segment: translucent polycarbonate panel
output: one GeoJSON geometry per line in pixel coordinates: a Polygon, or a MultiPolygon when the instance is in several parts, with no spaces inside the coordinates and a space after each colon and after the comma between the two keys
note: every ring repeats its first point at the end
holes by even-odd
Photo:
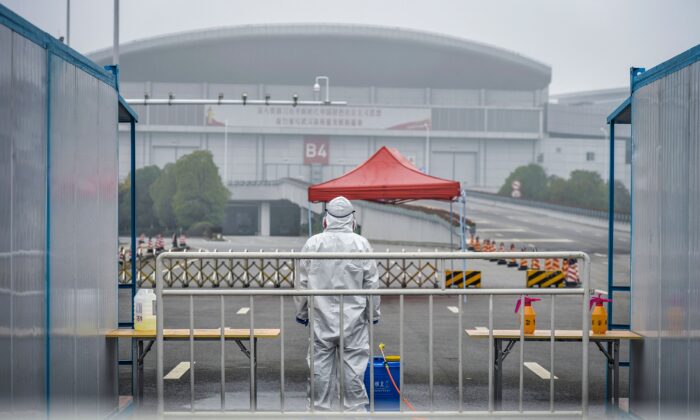
{"type": "Polygon", "coordinates": [[[113,89],[60,58],[54,57],[52,63],[52,115],[51,232],[52,262],[51,267],[52,363],[51,388],[53,410],[60,415],[96,416],[111,413],[117,407],[116,378],[116,347],[103,338],[105,332],[116,327],[116,280],[117,226],[117,96],[113,89]]]}
{"type": "Polygon", "coordinates": [[[46,57],[43,48],[0,25],[0,178],[0,192],[2,198],[0,205],[0,327],[2,338],[0,344],[0,390],[2,401],[0,405],[0,418],[9,413],[18,418],[39,415],[44,413],[45,337],[44,291],[45,287],[46,149],[46,57]]]}
{"type": "Polygon", "coordinates": [[[117,348],[114,343],[101,338],[105,332],[115,328],[117,324],[117,288],[114,284],[118,269],[116,262],[112,258],[118,251],[117,213],[118,203],[118,157],[117,124],[115,119],[118,109],[116,93],[111,87],[103,83],[99,83],[99,91],[97,135],[99,146],[98,180],[100,229],[97,240],[100,255],[97,261],[99,265],[97,271],[99,275],[98,302],[97,312],[98,316],[96,343],[98,358],[98,394],[100,405],[100,414],[106,416],[118,405],[117,370],[117,348]]]}
{"type": "Polygon", "coordinates": [[[687,416],[696,411],[699,397],[697,357],[691,352],[698,349],[697,332],[700,328],[697,305],[700,280],[697,271],[700,226],[698,222],[698,186],[700,175],[698,168],[698,115],[700,67],[697,63],[672,73],[634,92],[632,105],[633,165],[632,306],[632,328],[646,337],[632,347],[631,388],[630,409],[639,416],[687,416]]]}
{"type": "Polygon", "coordinates": [[[73,184],[76,167],[75,117],[76,87],[75,67],[54,56],[51,65],[51,134],[52,148],[50,157],[51,167],[50,185],[51,191],[51,264],[50,268],[51,286],[50,304],[51,308],[51,389],[52,411],[64,415],[72,414],[75,383],[74,373],[78,366],[75,355],[76,343],[76,278],[79,267],[77,243],[74,239],[76,219],[75,193],[73,184]]]}
{"type": "Polygon", "coordinates": [[[12,103],[15,135],[13,139],[12,245],[13,311],[13,368],[18,372],[13,377],[13,397],[16,405],[23,411],[41,413],[44,405],[36,402],[44,393],[45,363],[45,320],[44,305],[45,277],[46,164],[46,53],[41,47],[15,33],[13,37],[13,98],[12,103]]]}
{"type": "MultiPolygon", "coordinates": [[[[0,330],[11,332],[12,320],[12,282],[11,271],[12,242],[11,238],[12,200],[0,200],[0,330]]],[[[12,115],[11,98],[13,94],[12,87],[12,31],[0,24],[0,127],[11,127],[12,121],[12,115]]],[[[12,401],[12,347],[12,334],[0,334],[0,411],[9,411],[12,401]]],[[[12,129],[0,129],[0,197],[10,197],[12,193],[12,129]]]]}

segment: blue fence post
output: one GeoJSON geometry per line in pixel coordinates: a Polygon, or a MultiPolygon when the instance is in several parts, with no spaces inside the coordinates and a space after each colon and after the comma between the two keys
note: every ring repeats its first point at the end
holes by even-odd
{"type": "MultiPolygon", "coordinates": [[[[614,246],[615,198],[615,176],[614,172],[615,164],[614,146],[615,136],[615,123],[613,119],[610,124],[609,167],[609,193],[608,216],[608,274],[608,296],[612,299],[613,288],[614,246]]],[[[612,325],[613,315],[613,305],[608,305],[609,309],[608,314],[608,325],[612,325]]]]}

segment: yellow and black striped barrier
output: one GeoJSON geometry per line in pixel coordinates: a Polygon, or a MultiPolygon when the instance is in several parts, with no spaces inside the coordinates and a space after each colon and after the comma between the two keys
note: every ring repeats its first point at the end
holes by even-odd
{"type": "Polygon", "coordinates": [[[459,271],[445,270],[445,286],[449,288],[481,288],[481,271],[470,270],[464,271],[459,271]]]}
{"type": "Polygon", "coordinates": [[[529,270],[527,271],[527,283],[526,287],[531,288],[535,287],[542,288],[561,288],[565,287],[566,276],[564,272],[560,271],[529,270]]]}

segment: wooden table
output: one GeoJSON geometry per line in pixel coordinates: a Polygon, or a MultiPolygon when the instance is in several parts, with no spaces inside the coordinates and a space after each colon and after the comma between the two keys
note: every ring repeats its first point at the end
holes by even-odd
{"type": "MultiPolygon", "coordinates": [[[[589,341],[595,344],[607,359],[606,400],[610,401],[610,393],[612,390],[612,401],[616,407],[619,402],[619,349],[621,340],[641,340],[641,336],[631,331],[623,330],[611,330],[604,334],[589,333],[589,341]],[[611,386],[610,380],[614,381],[611,386]]],[[[493,330],[494,344],[494,409],[500,409],[502,401],[502,366],[503,362],[514,346],[520,339],[520,330],[493,330]]],[[[554,340],[561,342],[571,342],[582,341],[582,330],[554,330],[554,340]]],[[[551,330],[537,330],[532,334],[523,335],[526,341],[551,341],[551,330]]],[[[485,328],[464,330],[470,338],[483,339],[489,339],[489,331],[485,328]]]]}
{"type": "MultiPolygon", "coordinates": [[[[131,339],[135,346],[137,368],[134,380],[137,392],[135,394],[139,405],[143,399],[143,371],[144,359],[152,347],[156,339],[156,330],[113,329],[106,334],[107,339],[116,339],[120,338],[131,339]],[[149,343],[144,346],[144,342],[149,343]]],[[[253,374],[256,380],[253,392],[257,394],[257,344],[258,338],[265,339],[277,338],[280,334],[280,329],[254,329],[253,334],[254,345],[252,355],[242,341],[250,341],[250,329],[241,329],[225,328],[224,333],[225,340],[234,340],[241,351],[248,359],[253,358],[253,374]]],[[[221,329],[193,329],[193,339],[199,341],[217,341],[221,339],[221,329]]],[[[163,329],[163,341],[186,341],[190,339],[190,329],[163,329]]],[[[255,396],[255,401],[257,401],[257,395],[255,396]]]]}

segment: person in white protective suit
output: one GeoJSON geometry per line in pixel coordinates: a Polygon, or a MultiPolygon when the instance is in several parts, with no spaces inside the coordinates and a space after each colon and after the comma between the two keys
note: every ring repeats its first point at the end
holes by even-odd
{"type": "MultiPolygon", "coordinates": [[[[339,363],[343,363],[344,408],[348,411],[365,411],[368,400],[363,381],[369,358],[369,342],[368,325],[370,317],[368,309],[370,299],[366,296],[344,296],[344,314],[339,313],[340,296],[315,296],[313,300],[313,347],[308,348],[307,363],[313,357],[314,396],[309,395],[309,406],[312,401],[317,410],[339,410],[339,363]],[[344,325],[344,346],[343,360],[340,360],[340,318],[342,314],[344,325]]],[[[374,289],[378,287],[377,263],[373,260],[317,260],[301,260],[297,289],[374,289]]],[[[365,238],[353,232],[356,226],[353,206],[345,197],[337,197],[328,203],[323,221],[324,231],[308,239],[301,252],[372,252],[371,246],[365,238]]],[[[295,301],[297,310],[296,321],[304,325],[309,323],[309,302],[307,297],[296,297],[295,301]]],[[[380,296],[372,296],[372,321],[377,324],[380,319],[380,296]]]]}

